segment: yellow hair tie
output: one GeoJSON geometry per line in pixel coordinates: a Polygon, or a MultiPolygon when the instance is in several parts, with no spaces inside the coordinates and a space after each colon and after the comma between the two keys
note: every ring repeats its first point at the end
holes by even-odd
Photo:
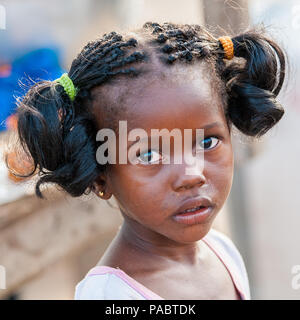
{"type": "Polygon", "coordinates": [[[222,45],[223,48],[225,52],[225,58],[230,60],[231,59],[234,57],[234,48],[233,43],[230,37],[228,36],[224,36],[219,38],[218,39],[222,45]]]}
{"type": "Polygon", "coordinates": [[[65,91],[68,95],[71,101],[74,101],[77,91],[77,90],[74,85],[72,80],[71,79],[66,72],[61,77],[53,81],[60,83],[58,84],[62,85],[65,91]]]}

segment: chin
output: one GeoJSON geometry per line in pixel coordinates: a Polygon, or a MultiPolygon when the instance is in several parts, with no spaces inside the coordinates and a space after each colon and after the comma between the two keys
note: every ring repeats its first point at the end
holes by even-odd
{"type": "Polygon", "coordinates": [[[201,224],[197,224],[187,227],[185,231],[180,234],[180,236],[174,236],[173,240],[180,243],[184,243],[186,244],[196,242],[200,240],[207,235],[207,234],[210,230],[212,226],[212,221],[209,222],[201,224]]]}

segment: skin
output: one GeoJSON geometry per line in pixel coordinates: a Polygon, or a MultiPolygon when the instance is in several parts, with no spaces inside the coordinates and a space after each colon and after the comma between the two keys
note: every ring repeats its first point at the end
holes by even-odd
{"type": "MultiPolygon", "coordinates": [[[[94,183],[93,191],[98,195],[99,191],[104,191],[103,199],[108,199],[113,196],[118,204],[124,221],[119,231],[100,260],[98,264],[119,268],[157,294],[166,299],[238,299],[237,294],[229,274],[222,262],[201,239],[208,233],[215,218],[227,199],[232,185],[234,162],[230,129],[227,124],[220,96],[211,84],[211,80],[204,76],[204,68],[199,68],[194,77],[189,79],[181,75],[176,81],[156,80],[138,90],[125,102],[126,112],[120,116],[118,120],[128,120],[128,132],[135,128],[144,128],[150,137],[151,128],[173,130],[178,127],[181,131],[188,128],[194,131],[217,121],[219,125],[204,131],[204,138],[212,137],[211,144],[204,152],[204,168],[202,172],[196,162],[193,168],[193,175],[185,175],[187,165],[184,161],[180,164],[166,164],[158,163],[151,165],[143,163],[133,164],[110,164],[105,172],[94,183]],[[192,225],[179,224],[172,217],[185,200],[200,196],[207,196],[213,201],[213,213],[205,222],[192,225]]],[[[105,124],[101,108],[96,106],[95,113],[100,129],[105,124]]],[[[171,139],[171,151],[174,145],[171,139]]],[[[128,141],[128,146],[133,142],[128,141]]],[[[117,135],[117,147],[119,140],[117,135]]]]}

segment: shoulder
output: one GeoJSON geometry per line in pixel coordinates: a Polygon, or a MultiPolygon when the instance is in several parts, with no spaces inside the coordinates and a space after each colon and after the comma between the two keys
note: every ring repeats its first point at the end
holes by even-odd
{"type": "Polygon", "coordinates": [[[77,300],[141,300],[146,299],[135,290],[122,279],[118,275],[108,271],[101,274],[88,274],[76,285],[74,299],[77,300]]]}
{"type": "Polygon", "coordinates": [[[218,253],[230,264],[231,268],[235,273],[239,279],[242,286],[247,299],[250,299],[250,294],[249,281],[247,272],[243,258],[238,249],[231,239],[223,233],[212,228],[208,233],[203,239],[215,249],[217,249],[218,253]]]}

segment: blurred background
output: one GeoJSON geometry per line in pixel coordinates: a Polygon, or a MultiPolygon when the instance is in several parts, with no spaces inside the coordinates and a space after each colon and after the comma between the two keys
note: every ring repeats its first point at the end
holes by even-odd
{"type": "MultiPolygon", "coordinates": [[[[300,69],[300,2],[296,0],[240,0],[230,1],[208,0],[74,0],[57,1],[31,0],[0,0],[0,155],[4,153],[6,146],[13,138],[16,122],[14,115],[16,97],[23,95],[28,85],[28,79],[55,79],[70,67],[72,60],[86,42],[112,30],[116,31],[139,27],[146,21],[160,22],[195,23],[209,26],[215,35],[234,34],[254,24],[263,23],[272,35],[285,49],[289,57],[289,76],[279,98],[286,111],[281,121],[259,141],[253,142],[237,133],[234,137],[235,171],[233,186],[227,202],[215,222],[215,228],[227,234],[234,242],[243,256],[249,276],[252,299],[300,299],[300,284],[295,286],[293,267],[300,265],[300,195],[299,191],[300,181],[299,165],[300,153],[299,133],[300,113],[300,69]]],[[[2,159],[0,165],[0,267],[0,299],[73,299],[75,286],[98,261],[120,226],[122,219],[112,200],[109,204],[90,195],[75,199],[67,196],[51,186],[45,190],[46,200],[39,200],[34,194],[34,180],[18,180],[9,174],[2,159]]],[[[15,156],[11,152],[12,162],[15,156]]]]}

